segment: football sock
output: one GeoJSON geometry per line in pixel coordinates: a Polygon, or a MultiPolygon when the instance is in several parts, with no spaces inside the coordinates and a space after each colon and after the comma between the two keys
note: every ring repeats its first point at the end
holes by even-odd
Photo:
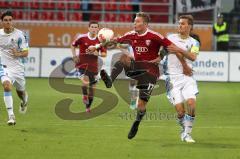
{"type": "Polygon", "coordinates": [[[177,123],[181,126],[182,130],[183,132],[184,130],[184,122],[183,124],[184,120],[184,115],[183,117],[177,118],[177,123]]]}
{"type": "Polygon", "coordinates": [[[187,114],[185,114],[183,123],[184,125],[185,130],[183,131],[187,134],[190,134],[192,132],[193,120],[194,122],[194,117],[191,116],[187,114]]]}
{"type": "Polygon", "coordinates": [[[23,101],[25,104],[28,100],[28,95],[26,91],[24,91],[23,96],[23,101]]]}
{"type": "Polygon", "coordinates": [[[129,87],[130,95],[130,107],[131,109],[135,109],[137,106],[137,100],[139,95],[139,91],[136,87],[136,85],[131,85],[130,83],[129,87]]]}
{"type": "Polygon", "coordinates": [[[26,103],[28,99],[28,95],[26,91],[23,91],[21,95],[20,94],[20,98],[24,104],[25,103],[26,103]]]}
{"type": "Polygon", "coordinates": [[[83,95],[87,95],[88,94],[87,91],[87,86],[82,86],[82,91],[83,95]]]}
{"type": "Polygon", "coordinates": [[[88,105],[87,103],[86,108],[90,108],[93,101],[93,97],[89,97],[88,100],[88,105]]]}
{"type": "Polygon", "coordinates": [[[124,67],[122,62],[118,61],[114,64],[111,74],[112,83],[122,71],[124,67]]]}
{"type": "Polygon", "coordinates": [[[10,92],[4,92],[4,101],[8,114],[8,116],[14,115],[13,110],[13,102],[12,93],[10,92]]]}
{"type": "Polygon", "coordinates": [[[139,110],[137,112],[136,121],[138,121],[140,123],[142,119],[146,113],[146,110],[143,111],[139,110]]]}
{"type": "Polygon", "coordinates": [[[88,100],[89,101],[87,105],[86,104],[86,108],[90,108],[93,101],[94,91],[93,87],[89,87],[89,91],[88,100]]]}

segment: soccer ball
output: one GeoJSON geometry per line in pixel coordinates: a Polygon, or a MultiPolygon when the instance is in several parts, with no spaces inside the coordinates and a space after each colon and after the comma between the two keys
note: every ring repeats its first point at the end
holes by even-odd
{"type": "Polygon", "coordinates": [[[113,40],[114,34],[114,33],[111,29],[107,28],[102,28],[98,33],[98,38],[100,42],[109,42],[112,38],[113,40]]]}

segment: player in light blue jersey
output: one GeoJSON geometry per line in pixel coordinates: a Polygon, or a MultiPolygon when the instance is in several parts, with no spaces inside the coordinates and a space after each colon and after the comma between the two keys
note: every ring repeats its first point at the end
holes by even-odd
{"type": "Polygon", "coordinates": [[[6,106],[8,114],[9,119],[7,123],[10,125],[15,125],[16,123],[15,117],[13,109],[12,86],[14,86],[18,95],[21,100],[20,110],[19,108],[20,113],[25,113],[27,109],[27,105],[28,97],[27,93],[25,89],[24,64],[24,57],[27,57],[29,48],[27,38],[23,32],[13,27],[13,16],[11,11],[5,11],[1,16],[2,24],[3,28],[0,31],[0,55],[1,59],[0,72],[0,76],[4,91],[4,102],[6,106]]]}

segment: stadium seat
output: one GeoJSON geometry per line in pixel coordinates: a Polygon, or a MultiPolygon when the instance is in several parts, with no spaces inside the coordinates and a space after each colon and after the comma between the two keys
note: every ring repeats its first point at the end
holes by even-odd
{"type": "Polygon", "coordinates": [[[96,13],[90,15],[90,20],[93,21],[100,21],[101,19],[101,14],[94,14],[96,13]]]}
{"type": "Polygon", "coordinates": [[[126,22],[132,22],[133,21],[132,18],[133,17],[132,14],[125,14],[125,18],[126,22]]]}
{"type": "Polygon", "coordinates": [[[24,2],[12,1],[13,2],[9,2],[9,6],[11,6],[11,8],[24,8],[24,2]]]}
{"type": "Polygon", "coordinates": [[[39,19],[44,20],[54,20],[55,19],[54,16],[54,12],[45,11],[41,13],[41,18],[39,19]]]}
{"type": "Polygon", "coordinates": [[[40,19],[43,20],[48,20],[48,12],[45,11],[41,13],[40,19]]]}
{"type": "Polygon", "coordinates": [[[106,15],[105,13],[105,17],[104,21],[109,22],[114,22],[118,19],[117,18],[116,14],[111,13],[107,13],[106,15]]]}
{"type": "Polygon", "coordinates": [[[117,10],[117,5],[113,3],[117,1],[115,0],[109,0],[106,2],[110,2],[111,3],[106,3],[105,8],[105,10],[110,10],[114,11],[117,10]]]}
{"type": "Polygon", "coordinates": [[[170,1],[168,0],[142,0],[142,2],[153,3],[168,3],[170,1]]]}
{"type": "Polygon", "coordinates": [[[64,21],[66,19],[65,12],[64,11],[61,11],[57,12],[57,20],[60,21],[64,21]]]}
{"type": "Polygon", "coordinates": [[[82,21],[82,13],[80,12],[76,12],[72,13],[69,13],[68,16],[68,20],[73,21],[82,21]]]}
{"type": "Polygon", "coordinates": [[[0,7],[3,8],[8,8],[9,6],[9,2],[7,1],[0,1],[0,7]]]}
{"type": "Polygon", "coordinates": [[[81,9],[81,5],[78,0],[77,2],[76,0],[76,3],[69,3],[68,5],[68,9],[76,10],[80,10],[81,9]]]}
{"type": "MultiPolygon", "coordinates": [[[[102,4],[92,4],[92,9],[95,10],[102,10],[102,4]]],[[[102,2],[98,0],[97,0],[94,2],[102,2]]]]}
{"type": "Polygon", "coordinates": [[[124,14],[120,14],[119,17],[119,21],[124,22],[125,21],[125,17],[124,14]]]}
{"type": "Polygon", "coordinates": [[[55,16],[54,18],[54,12],[48,12],[48,20],[54,20],[55,16]]]}
{"type": "MultiPolygon", "coordinates": [[[[82,5],[82,1],[76,0],[63,0],[57,1],[51,0],[39,1],[41,0],[23,1],[18,0],[14,1],[0,0],[0,8],[6,8],[10,7],[10,8],[14,9],[17,19],[24,19],[24,16],[28,18],[25,20],[52,20],[65,21],[63,20],[77,21],[86,20],[82,15],[88,14],[83,11],[81,7],[82,5]],[[33,10],[30,12],[24,10],[29,8],[33,10]]],[[[104,8],[107,9],[103,20],[102,18],[102,13],[90,13],[90,18],[87,18],[87,21],[90,20],[100,21],[102,20],[109,22],[115,22],[119,20],[121,22],[132,22],[132,14],[124,14],[133,10],[132,9],[131,0],[121,0],[122,4],[117,4],[113,2],[119,2],[119,0],[109,0],[103,1],[99,0],[91,1],[92,2],[106,2],[104,8]],[[111,13],[108,11],[116,11],[117,9],[121,10],[120,15],[113,12],[111,13]]],[[[141,0],[144,2],[150,2],[154,3],[150,6],[142,6],[142,10],[148,12],[168,13],[169,8],[166,6],[160,7],[154,4],[156,2],[169,2],[169,0],[141,0]]],[[[151,19],[152,17],[152,22],[168,22],[168,16],[166,15],[161,16],[157,15],[152,15],[150,13],[151,19]]],[[[91,4],[91,11],[100,11],[103,9],[103,5],[99,3],[100,4],[91,4]]]]}
{"type": "Polygon", "coordinates": [[[24,11],[19,11],[17,12],[18,20],[28,19],[27,18],[26,13],[22,12],[24,11]]]}
{"type": "Polygon", "coordinates": [[[37,11],[33,11],[31,12],[30,13],[30,19],[33,20],[39,20],[39,12],[37,11]]]}
{"type": "Polygon", "coordinates": [[[168,0],[143,0],[143,2],[152,3],[152,5],[142,6],[142,11],[144,12],[148,12],[150,16],[151,20],[151,22],[157,22],[168,23],[168,15],[160,15],[162,16],[158,15],[151,15],[151,12],[164,13],[168,14],[167,13],[169,12],[169,6],[163,6],[159,7],[158,5],[154,5],[154,3],[167,3],[170,1],[168,0]]]}
{"type": "Polygon", "coordinates": [[[119,21],[122,22],[132,22],[132,15],[130,14],[120,14],[119,21]]]}
{"type": "Polygon", "coordinates": [[[51,2],[45,2],[41,3],[43,9],[54,9],[55,3],[51,2]]]}
{"type": "Polygon", "coordinates": [[[38,3],[36,0],[35,0],[31,2],[30,3],[30,7],[33,9],[39,9],[40,7],[39,1],[38,3]]]}
{"type": "Polygon", "coordinates": [[[29,12],[23,11],[19,11],[22,12],[23,16],[24,17],[20,20],[30,20],[30,16],[29,12]]]}
{"type": "Polygon", "coordinates": [[[24,17],[23,16],[22,12],[17,11],[13,11],[13,13],[14,19],[19,20],[20,20],[24,17]]]}
{"type": "Polygon", "coordinates": [[[123,2],[123,4],[120,4],[119,9],[122,11],[131,11],[132,9],[132,7],[129,3],[132,1],[126,0],[121,2],[123,2]]]}
{"type": "Polygon", "coordinates": [[[58,2],[60,3],[55,3],[55,8],[58,9],[65,9],[66,7],[64,2],[58,2]]]}

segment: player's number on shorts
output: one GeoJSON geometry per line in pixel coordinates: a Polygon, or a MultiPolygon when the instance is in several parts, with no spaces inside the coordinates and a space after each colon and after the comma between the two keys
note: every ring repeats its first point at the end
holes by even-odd
{"type": "Polygon", "coordinates": [[[147,90],[148,89],[149,90],[153,90],[154,86],[154,84],[149,83],[147,90]]]}

